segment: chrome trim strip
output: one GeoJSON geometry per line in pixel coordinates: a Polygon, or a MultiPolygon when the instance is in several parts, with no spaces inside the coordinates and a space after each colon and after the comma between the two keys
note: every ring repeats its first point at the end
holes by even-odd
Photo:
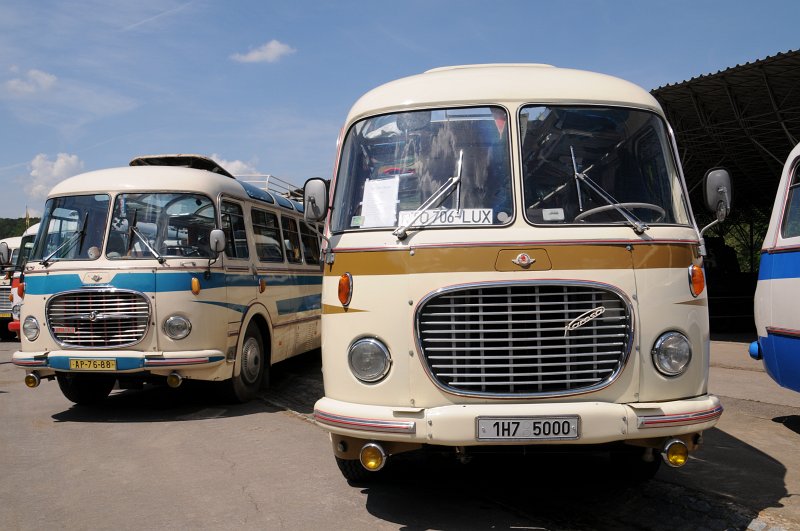
{"type": "MultiPolygon", "coordinates": [[[[417,356],[431,382],[444,392],[455,396],[506,399],[522,399],[529,398],[574,396],[597,391],[606,388],[616,380],[626,367],[635,341],[635,315],[631,301],[623,291],[615,286],[599,282],[576,280],[524,280],[515,282],[499,281],[492,281],[461,284],[438,289],[424,296],[417,304],[414,311],[414,327],[413,331],[416,341],[417,356]],[[518,286],[560,286],[583,287],[608,291],[619,297],[627,312],[630,331],[627,347],[621,356],[618,370],[597,384],[577,389],[552,392],[522,393],[514,393],[468,392],[462,389],[453,388],[441,383],[433,373],[423,347],[423,342],[420,335],[421,311],[431,299],[440,295],[455,291],[461,291],[476,288],[517,287],[518,286]]],[[[512,351],[515,347],[495,347],[496,350],[512,351]]]]}
{"type": "Polygon", "coordinates": [[[42,360],[12,360],[12,364],[17,366],[24,367],[47,367],[48,363],[46,359],[42,360]]]}
{"type": "Polygon", "coordinates": [[[416,433],[416,423],[412,421],[397,421],[372,419],[337,415],[314,409],[314,418],[317,423],[344,428],[363,431],[402,433],[412,434],[416,433]]]}
{"type": "Polygon", "coordinates": [[[768,335],[776,335],[796,338],[800,338],[800,330],[790,329],[786,328],[770,327],[766,327],[768,335]]]}
{"type": "MultiPolygon", "coordinates": [[[[185,365],[191,365],[212,363],[209,357],[200,357],[196,358],[167,358],[163,359],[145,358],[144,363],[144,367],[153,367],[170,366],[174,365],[178,366],[185,365]]],[[[220,356],[221,360],[216,360],[217,363],[222,362],[224,358],[220,356]]]]}
{"type": "Polygon", "coordinates": [[[717,419],[722,415],[724,409],[722,404],[711,409],[696,412],[664,415],[656,415],[638,416],[638,428],[655,428],[663,426],[671,426],[697,424],[717,419]]]}

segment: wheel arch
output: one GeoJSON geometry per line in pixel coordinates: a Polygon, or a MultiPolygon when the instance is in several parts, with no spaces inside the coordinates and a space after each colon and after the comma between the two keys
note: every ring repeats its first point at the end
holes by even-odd
{"type": "Polygon", "coordinates": [[[235,362],[233,372],[233,376],[238,376],[240,371],[241,356],[247,329],[252,322],[256,325],[261,335],[263,349],[265,358],[268,360],[267,367],[271,366],[273,346],[272,344],[273,330],[272,322],[267,309],[262,304],[256,303],[249,307],[242,320],[239,331],[239,336],[237,341],[235,362]]]}

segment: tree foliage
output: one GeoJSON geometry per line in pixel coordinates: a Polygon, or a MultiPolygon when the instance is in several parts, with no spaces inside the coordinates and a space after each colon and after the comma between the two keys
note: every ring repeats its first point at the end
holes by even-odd
{"type": "MultiPolygon", "coordinates": [[[[26,229],[26,219],[24,218],[0,218],[0,239],[18,236],[22,236],[26,229]]],[[[29,226],[39,222],[40,218],[30,218],[27,226],[29,226]]]]}

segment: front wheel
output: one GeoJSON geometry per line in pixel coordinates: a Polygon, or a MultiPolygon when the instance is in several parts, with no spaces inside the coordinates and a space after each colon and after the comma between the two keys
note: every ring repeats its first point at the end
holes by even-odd
{"type": "Polygon", "coordinates": [[[105,399],[114,387],[116,380],[114,376],[109,375],[87,374],[58,373],[56,377],[59,386],[64,396],[69,400],[80,405],[89,405],[98,403],[105,399]]]}
{"type": "Polygon", "coordinates": [[[335,456],[337,465],[345,479],[350,482],[357,483],[366,483],[381,478],[381,471],[369,471],[363,467],[358,459],[353,460],[349,459],[343,459],[335,456]]]}
{"type": "Polygon", "coordinates": [[[630,447],[612,451],[611,458],[612,464],[616,470],[615,478],[620,481],[630,484],[636,484],[648,481],[653,478],[658,471],[661,465],[662,459],[658,452],[637,447],[630,447]]]}
{"type": "Polygon", "coordinates": [[[248,326],[246,331],[239,363],[239,374],[232,378],[233,399],[243,403],[252,400],[256,395],[262,384],[268,376],[268,358],[265,354],[262,337],[259,329],[255,322],[251,321],[248,326]]]}

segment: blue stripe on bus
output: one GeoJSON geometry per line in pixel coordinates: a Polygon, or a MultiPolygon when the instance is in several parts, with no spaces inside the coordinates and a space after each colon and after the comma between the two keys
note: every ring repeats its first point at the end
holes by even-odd
{"type": "MultiPolygon", "coordinates": [[[[203,275],[195,272],[181,272],[175,273],[159,272],[155,274],[147,272],[145,273],[116,273],[108,284],[84,284],[81,280],[81,276],[76,274],[28,275],[25,280],[26,294],[37,295],[47,295],[65,291],[75,290],[90,286],[102,287],[106,286],[150,293],[183,291],[191,289],[191,278],[198,278],[202,290],[230,286],[256,286],[257,284],[252,274],[236,274],[212,273],[211,279],[205,279],[203,275]]],[[[261,274],[258,278],[264,278],[268,286],[306,286],[321,285],[322,279],[320,275],[261,274]]]]}
{"type": "Polygon", "coordinates": [[[287,314],[319,309],[321,308],[321,297],[320,293],[315,295],[311,295],[277,301],[276,303],[279,315],[283,315],[287,314]]]}
{"type": "Polygon", "coordinates": [[[322,285],[322,275],[308,275],[304,276],[276,274],[274,275],[266,275],[267,286],[305,286],[322,285]]]}
{"type": "Polygon", "coordinates": [[[780,252],[774,253],[762,253],[760,263],[759,276],[758,280],[768,280],[775,279],[796,278],[800,277],[800,249],[795,251],[780,252]]]}
{"type": "Polygon", "coordinates": [[[240,313],[244,313],[248,310],[248,306],[244,305],[223,302],[221,301],[194,301],[202,304],[207,304],[211,305],[218,306],[230,309],[240,313]]]}

